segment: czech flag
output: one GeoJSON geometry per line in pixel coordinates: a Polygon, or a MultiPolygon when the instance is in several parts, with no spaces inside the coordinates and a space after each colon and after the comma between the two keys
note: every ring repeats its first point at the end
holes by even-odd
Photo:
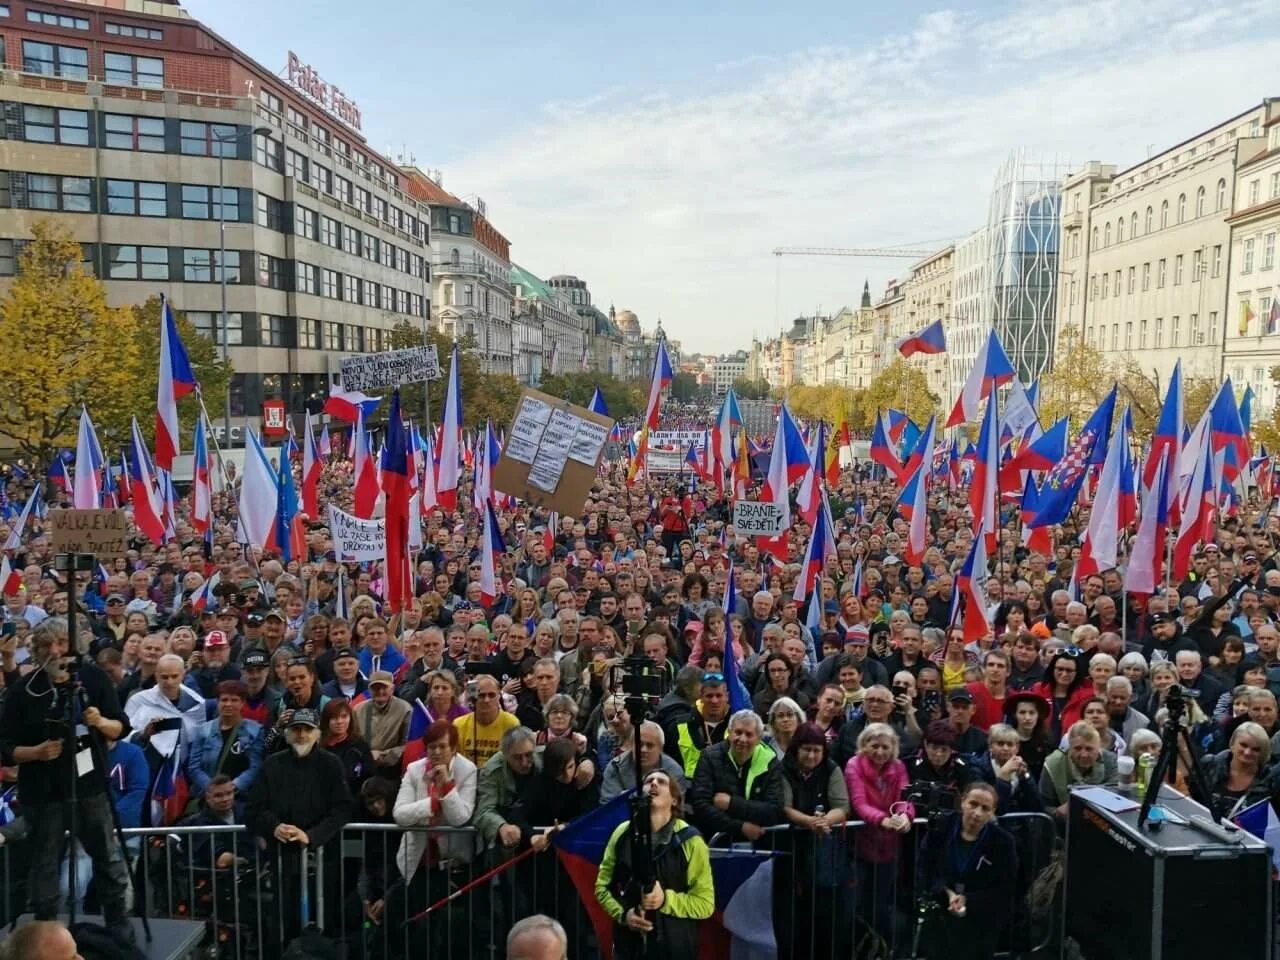
{"type": "Polygon", "coordinates": [[[481,568],[479,581],[481,586],[482,604],[487,609],[494,603],[499,594],[499,586],[496,575],[497,557],[506,551],[492,501],[486,501],[484,513],[480,560],[481,568]]]}
{"type": "Polygon", "coordinates": [[[157,546],[163,544],[165,535],[164,508],[153,482],[151,466],[136,417],[131,422],[131,437],[129,455],[129,480],[135,526],[157,546]]]}
{"type": "Polygon", "coordinates": [[[350,391],[343,389],[339,384],[330,385],[329,395],[322,409],[322,413],[353,423],[362,415],[366,418],[374,414],[381,402],[381,398],[371,397],[360,391],[350,391]]]}
{"type": "Polygon", "coordinates": [[[358,412],[355,431],[354,470],[354,497],[353,510],[355,515],[362,519],[369,519],[373,516],[379,492],[377,473],[365,426],[365,420],[362,412],[358,412]]]}
{"type": "Polygon", "coordinates": [[[1161,451],[1152,478],[1153,482],[1143,497],[1142,510],[1137,532],[1129,551],[1129,560],[1125,573],[1124,587],[1127,592],[1149,596],[1155,592],[1162,578],[1167,529],[1169,524],[1168,504],[1162,492],[1167,485],[1165,480],[1169,467],[1170,451],[1166,448],[1161,451]]]}
{"type": "Polygon", "coordinates": [[[977,420],[981,403],[999,386],[1014,379],[1015,371],[996,333],[993,329],[978,353],[974,366],[965,382],[946,423],[947,427],[977,420]]]}
{"type": "Polygon", "coordinates": [[[873,429],[870,451],[871,459],[885,468],[891,478],[896,480],[900,478],[903,469],[900,461],[892,445],[885,414],[878,414],[873,429]]]}
{"type": "Polygon", "coordinates": [[[608,408],[604,397],[599,386],[596,386],[588,408],[592,412],[605,416],[609,416],[608,408]]]}
{"type": "Polygon", "coordinates": [[[160,470],[171,471],[174,459],[180,451],[177,400],[195,390],[196,383],[187,352],[181,341],[170,304],[161,296],[161,323],[159,357],[159,374],[156,422],[156,444],[155,465],[160,470]]]}
{"type": "Polygon", "coordinates": [[[988,577],[988,554],[985,544],[987,539],[983,526],[980,521],[965,561],[956,577],[951,621],[953,625],[961,614],[961,597],[964,596],[962,617],[965,643],[972,643],[986,636],[992,628],[987,619],[985,602],[980,591],[980,585],[988,577]]]}
{"type": "Polygon", "coordinates": [[[627,791],[605,804],[573,820],[562,830],[553,835],[552,843],[561,864],[573,883],[583,907],[586,911],[596,935],[601,954],[607,960],[611,960],[613,953],[613,922],[596,898],[594,889],[600,866],[610,839],[620,826],[629,823],[631,791],[627,791]]]}
{"type": "Polygon", "coordinates": [[[665,344],[665,340],[659,340],[654,360],[654,364],[646,410],[645,422],[651,431],[658,429],[662,391],[673,381],[673,371],[665,344]]]}
{"type": "Polygon", "coordinates": [[[302,477],[303,511],[312,518],[318,517],[318,485],[323,463],[323,458],[317,442],[311,414],[308,410],[306,414],[302,477]]]}
{"type": "Polygon", "coordinates": [[[915,334],[901,339],[896,342],[896,348],[904,358],[909,358],[917,353],[929,355],[939,354],[946,351],[946,343],[942,320],[938,319],[915,334]]]}
{"type": "Polygon", "coordinates": [[[212,522],[210,465],[206,439],[205,417],[202,412],[196,423],[193,452],[193,472],[191,524],[196,531],[202,533],[209,530],[212,522]]]}
{"type": "Polygon", "coordinates": [[[1235,401],[1231,378],[1227,377],[1221,385],[1209,409],[1213,451],[1227,450],[1223,472],[1227,482],[1233,482],[1249,459],[1250,453],[1248,439],[1235,401]]]}
{"type": "Polygon", "coordinates": [[[246,445],[239,503],[239,528],[237,538],[240,542],[265,549],[273,534],[277,521],[279,490],[278,478],[270,463],[257,435],[246,429],[246,445]]]}
{"type": "Polygon", "coordinates": [[[76,451],[73,504],[76,509],[97,509],[101,504],[102,470],[104,459],[93,425],[86,408],[82,406],[82,411],[80,416],[76,451]]]}

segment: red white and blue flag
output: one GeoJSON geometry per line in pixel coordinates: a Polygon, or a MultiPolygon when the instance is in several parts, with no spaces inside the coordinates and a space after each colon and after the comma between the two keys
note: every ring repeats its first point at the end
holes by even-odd
{"type": "MultiPolygon", "coordinates": [[[[323,459],[316,437],[312,414],[308,410],[305,420],[303,444],[302,501],[303,511],[310,517],[315,518],[319,516],[318,503],[318,484],[323,465],[323,459]]],[[[321,427],[322,434],[326,431],[321,427]]]]}
{"type": "Polygon", "coordinates": [[[203,411],[197,419],[193,449],[193,471],[191,523],[193,528],[202,534],[210,529],[212,522],[212,497],[210,459],[208,451],[205,419],[203,411]]]}
{"type": "Polygon", "coordinates": [[[129,481],[135,526],[157,546],[163,544],[165,534],[164,505],[155,487],[151,465],[136,417],[131,421],[131,435],[129,451],[129,481]]]}
{"type": "Polygon", "coordinates": [[[440,443],[437,452],[439,461],[435,489],[437,505],[447,513],[453,513],[457,508],[457,490],[460,480],[460,448],[463,428],[460,383],[460,356],[456,343],[453,348],[446,391],[440,443]]]}
{"type": "Polygon", "coordinates": [[[1114,386],[1091,416],[1062,459],[1046,475],[1039,491],[1037,513],[1031,524],[1037,527],[1052,526],[1063,522],[1075,504],[1086,474],[1091,467],[1103,461],[1109,440],[1118,389],[1114,386]]]}
{"type": "Polygon", "coordinates": [[[946,340],[942,320],[938,319],[915,334],[901,339],[896,342],[896,349],[905,358],[909,358],[917,353],[929,355],[939,354],[946,351],[946,340]]]}
{"type": "Polygon", "coordinates": [[[157,468],[164,471],[172,471],[174,459],[180,451],[179,423],[177,401],[195,389],[196,383],[187,352],[181,340],[171,308],[167,300],[162,297],[159,360],[159,376],[157,402],[155,463],[157,468]]]}
{"type": "Polygon", "coordinates": [[[986,540],[986,550],[993,553],[996,549],[1000,520],[998,496],[999,488],[999,429],[996,397],[993,393],[987,402],[981,426],[969,493],[969,504],[972,512],[975,536],[981,531],[986,540]]]}
{"type": "Polygon", "coordinates": [[[953,626],[958,620],[962,622],[965,643],[974,643],[987,635],[992,629],[987,617],[985,601],[980,585],[988,578],[988,553],[986,547],[987,538],[983,523],[980,519],[969,552],[956,577],[951,620],[953,626]]]}
{"type": "Polygon", "coordinates": [[[355,425],[354,460],[354,492],[353,511],[356,516],[362,519],[369,519],[373,517],[379,493],[377,471],[365,426],[364,414],[358,411],[355,425]]]}
{"type": "Polygon", "coordinates": [[[957,399],[946,424],[949,427],[977,420],[981,403],[999,386],[1014,379],[1015,371],[996,333],[993,329],[978,353],[974,366],[957,399]]]}
{"type": "Polygon", "coordinates": [[[479,582],[481,587],[482,603],[486,608],[490,607],[498,597],[500,585],[497,579],[496,572],[498,557],[506,551],[492,501],[487,501],[484,509],[480,560],[481,568],[479,582]]]}
{"type": "Polygon", "coordinates": [[[322,412],[336,418],[354,423],[362,414],[366,419],[374,414],[381,402],[381,398],[369,396],[359,390],[347,390],[336,383],[329,387],[329,395],[323,407],[322,412]]]}
{"type": "Polygon", "coordinates": [[[101,505],[102,471],[104,459],[93,425],[86,408],[82,407],[78,430],[75,465],[73,506],[78,509],[96,509],[101,505]]]}

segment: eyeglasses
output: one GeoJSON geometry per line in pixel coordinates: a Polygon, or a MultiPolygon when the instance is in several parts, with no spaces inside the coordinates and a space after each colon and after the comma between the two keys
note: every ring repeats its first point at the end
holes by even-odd
{"type": "Polygon", "coordinates": [[[1075,675],[1076,669],[1073,667],[1057,666],[1054,671],[1055,673],[1075,675]]]}

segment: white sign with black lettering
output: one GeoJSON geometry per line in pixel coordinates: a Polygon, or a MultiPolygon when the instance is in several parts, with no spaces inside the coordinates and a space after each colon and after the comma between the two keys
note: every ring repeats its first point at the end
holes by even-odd
{"type": "Polygon", "coordinates": [[[507,457],[525,464],[532,464],[537,453],[540,440],[551,417],[552,409],[551,405],[535,397],[526,395],[522,399],[503,452],[507,457]]]}
{"type": "Polygon", "coordinates": [[[733,525],[736,533],[749,536],[777,537],[783,531],[784,515],[781,506],[775,503],[738,500],[734,506],[733,525]]]}
{"type": "Polygon", "coordinates": [[[435,344],[420,347],[347,357],[340,359],[340,367],[343,387],[348,390],[360,390],[440,379],[441,373],[435,344]]]}
{"type": "Polygon", "coordinates": [[[329,505],[329,527],[338,562],[356,562],[383,559],[386,553],[384,520],[379,519],[361,519],[329,505]]]}
{"type": "Polygon", "coordinates": [[[554,409],[543,432],[528,475],[529,485],[547,492],[554,491],[560,480],[576,435],[580,418],[568,411],[561,409],[554,409]]]}

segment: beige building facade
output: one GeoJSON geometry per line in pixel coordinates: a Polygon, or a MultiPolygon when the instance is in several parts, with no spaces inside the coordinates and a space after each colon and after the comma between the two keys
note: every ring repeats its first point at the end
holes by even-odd
{"type": "Polygon", "coordinates": [[[1228,314],[1228,287],[1231,228],[1227,219],[1236,205],[1237,168],[1243,158],[1253,157],[1265,143],[1263,129],[1274,107],[1265,101],[1130,168],[1117,172],[1105,164],[1091,164],[1065,180],[1061,218],[1062,242],[1058,339],[1069,325],[1112,361],[1137,360],[1143,372],[1163,386],[1180,358],[1186,377],[1218,377],[1228,314]]]}
{"type": "MultiPolygon", "coordinates": [[[[946,330],[952,323],[953,284],[955,245],[949,245],[933,255],[913,265],[910,276],[903,285],[904,309],[897,328],[891,335],[893,342],[911,335],[940,320],[946,330]]],[[[907,360],[908,364],[925,372],[930,390],[935,396],[944,397],[947,393],[947,356],[943,353],[933,355],[917,354],[907,360]]]]}
{"type": "Polygon", "coordinates": [[[1265,141],[1259,147],[1254,139],[1239,144],[1242,154],[1248,146],[1249,153],[1241,157],[1236,170],[1233,210],[1227,222],[1230,233],[1230,247],[1226,334],[1223,365],[1239,396],[1248,385],[1258,398],[1254,411],[1269,412],[1275,408],[1278,393],[1269,371],[1280,364],[1280,271],[1276,250],[1280,228],[1280,115],[1274,113],[1263,125],[1265,141]]]}

